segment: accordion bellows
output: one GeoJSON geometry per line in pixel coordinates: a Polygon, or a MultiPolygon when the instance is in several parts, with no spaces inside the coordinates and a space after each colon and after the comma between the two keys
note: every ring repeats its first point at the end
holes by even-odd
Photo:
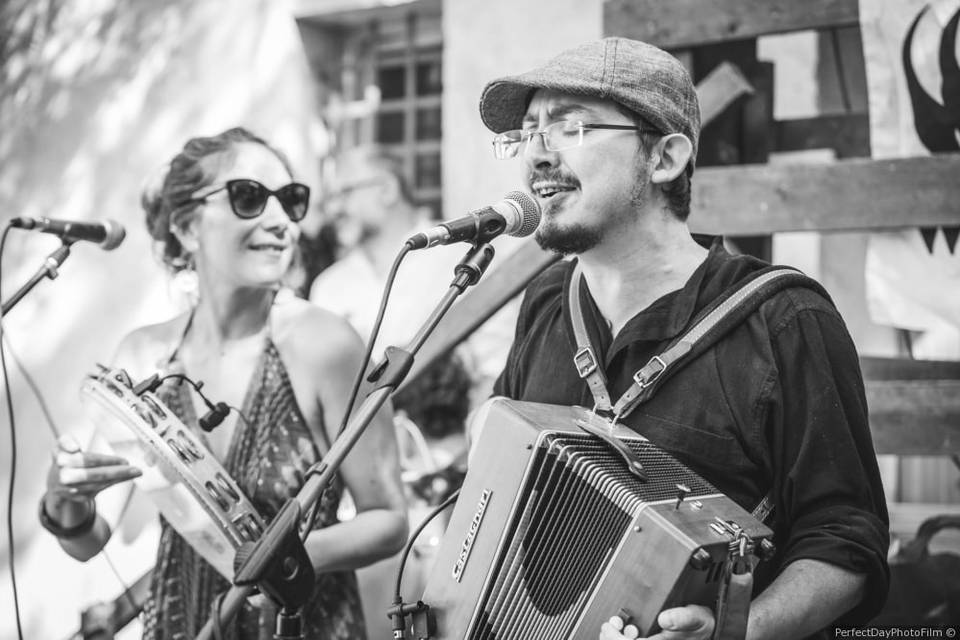
{"type": "Polygon", "coordinates": [[[614,615],[628,615],[644,635],[657,630],[656,615],[665,608],[688,604],[714,606],[732,539],[717,524],[718,520],[739,526],[751,540],[770,538],[772,532],[713,486],[632,430],[620,426],[613,432],[639,457],[648,478],[644,481],[630,473],[622,457],[604,441],[577,428],[576,420],[600,420],[584,409],[494,399],[490,404],[471,456],[470,467],[421,599],[431,608],[436,624],[434,638],[463,640],[596,639],[601,624],[614,615]]]}

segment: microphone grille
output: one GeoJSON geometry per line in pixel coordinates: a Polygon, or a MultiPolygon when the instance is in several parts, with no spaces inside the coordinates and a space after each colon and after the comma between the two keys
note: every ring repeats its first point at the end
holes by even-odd
{"type": "Polygon", "coordinates": [[[507,193],[504,199],[509,201],[518,207],[521,217],[520,225],[516,230],[509,232],[509,235],[517,237],[524,237],[532,234],[539,225],[541,218],[541,211],[539,205],[533,197],[526,193],[521,191],[512,191],[507,193]]]}
{"type": "Polygon", "coordinates": [[[116,221],[107,219],[104,223],[106,230],[106,236],[99,246],[104,250],[112,250],[118,247],[125,238],[125,228],[116,221]]]}

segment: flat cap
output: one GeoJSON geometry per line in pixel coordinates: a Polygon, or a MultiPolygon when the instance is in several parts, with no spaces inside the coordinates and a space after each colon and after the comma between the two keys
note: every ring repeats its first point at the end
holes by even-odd
{"type": "Polygon", "coordinates": [[[700,108],[695,88],[685,68],[674,56],[652,45],[627,38],[608,37],[564,51],[540,67],[522,74],[495,79],[487,84],[480,99],[480,114],[485,125],[495,133],[521,128],[523,117],[534,92],[539,89],[612,100],[640,116],[663,134],[682,133],[692,141],[693,149],[688,170],[693,173],[700,129],[700,108]]]}

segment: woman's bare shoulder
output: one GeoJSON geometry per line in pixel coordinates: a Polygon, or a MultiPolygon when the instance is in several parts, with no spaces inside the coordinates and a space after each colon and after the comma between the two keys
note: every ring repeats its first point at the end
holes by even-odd
{"type": "Polygon", "coordinates": [[[297,359],[306,359],[319,366],[339,364],[343,358],[357,359],[362,351],[362,340],[346,320],[334,313],[301,299],[292,299],[276,305],[273,317],[273,337],[279,349],[283,352],[294,354],[297,359]]]}
{"type": "Polygon", "coordinates": [[[185,313],[165,321],[139,327],[128,333],[120,342],[114,358],[115,365],[127,369],[131,374],[148,375],[158,369],[161,361],[169,357],[181,337],[186,319],[185,313]]]}

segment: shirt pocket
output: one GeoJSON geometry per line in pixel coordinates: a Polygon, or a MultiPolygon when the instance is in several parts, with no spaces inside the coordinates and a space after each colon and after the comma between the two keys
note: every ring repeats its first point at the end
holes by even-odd
{"type": "Polygon", "coordinates": [[[714,469],[723,470],[727,473],[743,464],[745,456],[738,439],[721,427],[712,427],[706,424],[694,426],[695,425],[637,410],[631,417],[631,426],[658,447],[664,450],[695,470],[714,469]]]}

